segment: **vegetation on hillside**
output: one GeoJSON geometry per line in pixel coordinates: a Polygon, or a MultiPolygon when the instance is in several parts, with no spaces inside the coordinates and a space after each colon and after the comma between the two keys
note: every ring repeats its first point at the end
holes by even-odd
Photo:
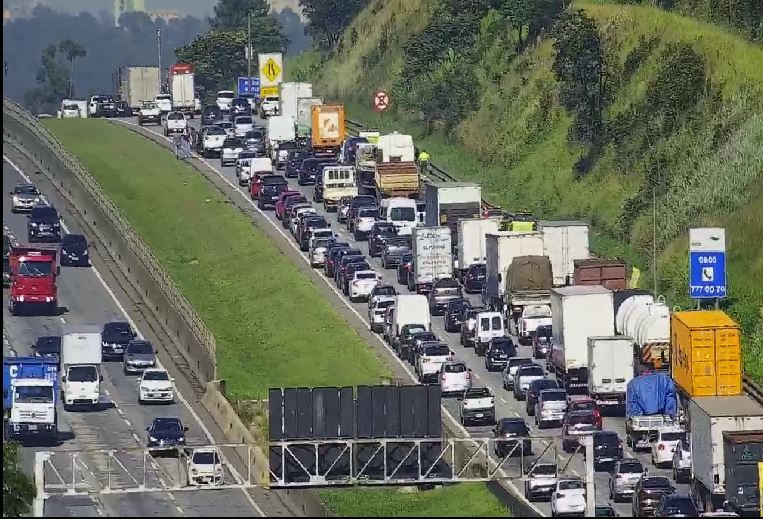
{"type": "Polygon", "coordinates": [[[20,517],[28,514],[36,494],[35,485],[31,478],[25,473],[20,465],[18,444],[14,442],[3,441],[3,517],[20,517]]]}
{"type": "Polygon", "coordinates": [[[760,254],[763,226],[755,215],[763,214],[763,48],[724,28],[654,7],[579,1],[563,11],[554,0],[377,0],[364,9],[344,34],[343,45],[330,55],[309,54],[296,65],[300,74],[311,74],[322,96],[346,101],[352,116],[390,128],[401,126],[415,135],[445,168],[462,178],[481,182],[487,197],[509,209],[528,209],[542,217],[582,218],[593,224],[595,253],[608,257],[618,256],[643,269],[645,284],[652,286],[652,241],[657,249],[657,291],[667,296],[671,305],[692,306],[687,296],[687,230],[689,226],[722,225],[728,229],[729,258],[729,297],[721,303],[745,326],[747,371],[763,377],[763,339],[754,333],[760,327],[763,286],[746,280],[763,278],[763,259],[760,254]],[[381,86],[393,91],[394,110],[380,119],[368,114],[370,93],[381,86]],[[517,21],[516,5],[534,7],[517,21]],[[472,16],[457,17],[466,3],[472,16]],[[351,45],[353,31],[366,37],[351,45]]]}

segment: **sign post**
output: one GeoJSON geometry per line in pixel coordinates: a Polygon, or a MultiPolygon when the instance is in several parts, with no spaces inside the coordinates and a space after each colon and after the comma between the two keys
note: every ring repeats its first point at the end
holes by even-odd
{"type": "Polygon", "coordinates": [[[689,236],[690,241],[689,250],[689,296],[693,299],[717,299],[726,297],[727,288],[726,283],[726,255],[725,228],[691,228],[689,236]]]}

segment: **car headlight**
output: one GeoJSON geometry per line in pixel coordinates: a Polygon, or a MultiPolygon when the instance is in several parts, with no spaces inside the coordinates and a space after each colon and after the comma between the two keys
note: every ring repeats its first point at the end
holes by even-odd
{"type": "Polygon", "coordinates": [[[88,250],[84,250],[86,251],[83,251],[82,255],[85,256],[89,255],[88,254],[88,250]]]}
{"type": "Polygon", "coordinates": [[[149,441],[153,442],[157,442],[158,440],[158,439],[152,436],[150,436],[149,439],[149,441]]]}
{"type": "Polygon", "coordinates": [[[185,438],[186,437],[182,436],[178,438],[178,442],[185,442],[185,438]]]}
{"type": "Polygon", "coordinates": [[[38,224],[34,222],[31,222],[30,225],[35,228],[38,227],[38,224]]]}
{"type": "Polygon", "coordinates": [[[12,199],[14,204],[19,202],[19,200],[18,196],[14,195],[12,199]]]}

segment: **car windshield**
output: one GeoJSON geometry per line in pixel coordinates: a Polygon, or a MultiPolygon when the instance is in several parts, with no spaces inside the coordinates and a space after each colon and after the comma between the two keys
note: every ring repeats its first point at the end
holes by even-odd
{"type": "Polygon", "coordinates": [[[556,465],[546,464],[541,464],[535,466],[532,470],[532,474],[536,476],[541,475],[556,475],[557,469],[556,465]]]}
{"type": "Polygon", "coordinates": [[[83,235],[79,235],[70,234],[63,237],[62,243],[63,245],[72,246],[72,245],[77,246],[85,246],[87,242],[83,235]]]}
{"type": "Polygon", "coordinates": [[[118,322],[114,322],[112,323],[106,323],[104,326],[103,334],[110,335],[131,335],[131,329],[128,323],[118,322]]]}
{"type": "Polygon", "coordinates": [[[576,480],[564,480],[559,482],[559,490],[582,490],[584,487],[582,481],[576,480]]]}
{"type": "Polygon", "coordinates": [[[204,452],[195,452],[193,455],[193,463],[199,465],[207,465],[218,464],[220,463],[219,458],[216,452],[202,451],[204,452]]]}
{"type": "Polygon", "coordinates": [[[415,208],[409,207],[393,207],[389,212],[389,219],[392,221],[416,221],[416,212],[415,208]]]}
{"type": "Polygon", "coordinates": [[[167,115],[167,119],[170,120],[182,120],[186,117],[181,113],[177,112],[174,112],[167,115]]]}
{"type": "Polygon", "coordinates": [[[466,373],[467,369],[466,365],[462,363],[456,363],[454,364],[448,364],[444,365],[443,370],[446,373],[466,373]]]}
{"type": "Polygon", "coordinates": [[[237,117],[235,121],[236,124],[244,124],[249,125],[253,124],[252,119],[253,118],[245,116],[243,117],[237,117]]]}
{"type": "Polygon", "coordinates": [[[558,388],[557,382],[553,380],[547,379],[543,379],[541,380],[537,380],[532,382],[530,386],[530,390],[533,391],[538,392],[544,389],[558,388]]]}
{"type": "Polygon", "coordinates": [[[296,149],[297,147],[297,143],[293,141],[287,141],[279,143],[278,147],[279,151],[284,150],[289,150],[296,149]]]}
{"type": "Polygon", "coordinates": [[[53,403],[54,399],[54,392],[52,386],[16,386],[14,398],[16,403],[53,403]]]}
{"type": "MultiPolygon", "coordinates": [[[[379,301],[376,305],[376,309],[385,309],[389,307],[394,306],[394,300],[388,300],[384,301],[379,301]]],[[[415,331],[420,331],[417,329],[415,329],[415,331]]]]}
{"type": "Polygon", "coordinates": [[[505,432],[509,432],[517,434],[523,434],[525,435],[529,433],[528,429],[526,425],[523,421],[513,420],[503,420],[500,425],[500,429],[505,432]]]}
{"type": "Polygon", "coordinates": [[[665,505],[663,508],[663,513],[672,515],[679,514],[689,516],[695,516],[697,512],[696,508],[690,496],[672,496],[667,499],[665,505]]]}
{"type": "Polygon", "coordinates": [[[265,96],[264,102],[278,102],[279,100],[279,98],[274,96],[267,96],[266,98],[265,96]]]}
{"type": "Polygon", "coordinates": [[[361,208],[360,210],[359,208],[358,216],[362,218],[377,218],[379,217],[379,213],[378,209],[374,208],[361,208]]]}
{"type": "Polygon", "coordinates": [[[592,411],[596,409],[596,404],[592,401],[574,401],[571,405],[576,411],[580,410],[581,411],[592,411]]]}
{"type": "Polygon", "coordinates": [[[216,123],[215,126],[221,128],[225,129],[234,127],[233,126],[233,123],[228,121],[223,121],[216,123]]]}
{"type": "Polygon", "coordinates": [[[333,239],[329,238],[319,238],[314,241],[314,246],[315,248],[326,247],[331,243],[333,242],[333,239]]]}
{"type": "Polygon", "coordinates": [[[569,416],[568,421],[569,425],[574,426],[574,425],[591,424],[593,423],[594,419],[593,415],[589,413],[577,413],[569,416]]]}
{"type": "Polygon", "coordinates": [[[448,346],[443,344],[437,344],[435,345],[427,346],[425,352],[426,356],[445,356],[449,355],[450,351],[448,346]]]}
{"type": "Polygon", "coordinates": [[[48,206],[34,207],[31,216],[31,220],[49,223],[59,221],[58,212],[52,207],[48,206]]]}
{"type": "Polygon", "coordinates": [[[627,461],[623,461],[620,463],[619,470],[620,473],[643,473],[644,471],[643,465],[637,460],[629,460],[627,461]]]}
{"type": "Polygon", "coordinates": [[[385,286],[380,286],[375,289],[374,294],[377,295],[393,296],[397,294],[395,287],[388,285],[383,285],[385,286]]]}
{"type": "Polygon", "coordinates": [[[169,381],[169,376],[166,371],[145,371],[143,378],[144,380],[161,381],[169,381]]]}
{"type": "Polygon", "coordinates": [[[472,388],[467,391],[465,396],[468,398],[486,398],[492,396],[487,388],[472,388]]]}
{"type": "Polygon", "coordinates": [[[546,391],[542,393],[542,397],[544,401],[567,401],[567,395],[565,391],[546,391]]]}
{"type": "Polygon", "coordinates": [[[263,136],[262,132],[254,130],[250,130],[245,134],[245,138],[247,139],[262,140],[263,136]]]}
{"type": "Polygon", "coordinates": [[[226,140],[223,145],[224,147],[229,148],[238,148],[242,147],[242,142],[238,139],[226,139],[226,140]]]}
{"type": "Polygon", "coordinates": [[[518,371],[520,376],[545,376],[543,368],[540,366],[528,366],[530,367],[525,367],[518,371]]]}
{"type": "Polygon", "coordinates": [[[548,337],[548,338],[552,337],[552,327],[548,325],[542,325],[536,328],[536,335],[539,337],[548,337]]]}
{"type": "Polygon", "coordinates": [[[235,94],[231,91],[220,91],[217,93],[217,97],[223,99],[233,99],[235,94]]]}
{"type": "Polygon", "coordinates": [[[24,277],[44,277],[52,275],[53,270],[53,266],[51,262],[22,261],[18,268],[18,275],[24,277]]]}
{"type": "Polygon", "coordinates": [[[356,273],[356,279],[376,279],[377,276],[375,272],[360,272],[356,273]]]}
{"type": "Polygon", "coordinates": [[[503,341],[498,343],[494,343],[495,345],[495,350],[498,352],[507,354],[513,352],[514,348],[512,343],[507,341],[503,341]]]}
{"type": "Polygon", "coordinates": [[[128,354],[132,353],[133,354],[153,354],[153,349],[150,343],[144,342],[134,342],[129,344],[128,343],[127,352],[128,354]]]}
{"type": "Polygon", "coordinates": [[[178,432],[182,430],[182,427],[180,421],[175,419],[156,419],[154,422],[154,429],[157,430],[173,432],[178,432]]]}
{"type": "Polygon", "coordinates": [[[99,376],[97,370],[94,366],[72,366],[68,368],[67,374],[69,382],[94,382],[98,380],[99,376]]]}
{"type": "Polygon", "coordinates": [[[38,338],[34,346],[35,351],[40,354],[44,354],[59,353],[61,348],[61,336],[44,336],[39,338],[38,338]]]}
{"type": "Polygon", "coordinates": [[[36,187],[32,185],[17,185],[14,189],[14,194],[20,194],[35,195],[39,194],[39,193],[36,187]]]}
{"type": "Polygon", "coordinates": [[[674,432],[664,432],[660,435],[661,441],[685,441],[687,437],[687,433],[683,431],[678,431],[674,432]]]}
{"type": "Polygon", "coordinates": [[[171,101],[171,99],[172,99],[170,95],[159,95],[154,98],[158,101],[171,101]]]}

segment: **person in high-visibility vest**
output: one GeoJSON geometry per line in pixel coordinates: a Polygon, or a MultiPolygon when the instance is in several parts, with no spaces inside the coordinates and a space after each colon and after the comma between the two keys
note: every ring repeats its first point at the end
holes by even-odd
{"type": "Polygon", "coordinates": [[[430,156],[426,150],[423,150],[419,153],[418,158],[418,162],[421,169],[426,170],[428,169],[429,162],[430,160],[430,156]]]}

